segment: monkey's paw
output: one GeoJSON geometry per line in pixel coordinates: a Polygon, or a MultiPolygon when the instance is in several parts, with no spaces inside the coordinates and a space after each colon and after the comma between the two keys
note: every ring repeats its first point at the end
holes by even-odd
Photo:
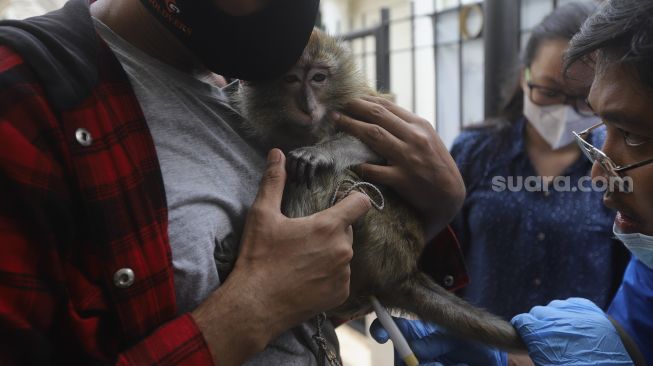
{"type": "Polygon", "coordinates": [[[306,183],[309,189],[311,188],[317,171],[322,169],[326,169],[334,166],[334,161],[330,156],[321,149],[312,146],[295,149],[289,152],[287,162],[287,171],[290,179],[298,183],[306,183]]]}

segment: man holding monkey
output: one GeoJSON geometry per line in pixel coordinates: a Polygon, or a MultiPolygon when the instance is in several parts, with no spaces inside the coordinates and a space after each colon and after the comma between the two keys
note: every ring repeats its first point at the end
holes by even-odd
{"type": "MultiPolygon", "coordinates": [[[[299,346],[306,331],[288,332],[313,315],[342,303],[348,295],[349,263],[352,257],[350,225],[370,208],[366,197],[355,193],[328,210],[307,218],[288,219],[278,211],[285,181],[284,156],[279,150],[259,152],[235,131],[232,112],[220,91],[207,82],[213,73],[253,80],[276,76],[294,64],[310,34],[317,11],[317,1],[293,0],[141,0],[71,0],[61,11],[24,21],[0,22],[0,243],[0,364],[60,363],[99,364],[244,364],[317,364],[318,360],[299,346]],[[227,279],[218,278],[212,258],[214,245],[239,245],[239,258],[227,279]],[[263,169],[261,187],[255,190],[263,169]]],[[[393,104],[383,106],[360,100],[355,107],[364,112],[355,119],[343,115],[340,125],[386,155],[393,154],[390,166],[361,166],[364,177],[395,188],[424,213],[431,239],[446,225],[462,202],[464,193],[459,175],[444,146],[427,123],[393,104]],[[387,131],[401,129],[402,140],[387,131]],[[391,113],[379,117],[380,108],[391,113]]],[[[455,286],[466,279],[460,275],[455,286]]]]}

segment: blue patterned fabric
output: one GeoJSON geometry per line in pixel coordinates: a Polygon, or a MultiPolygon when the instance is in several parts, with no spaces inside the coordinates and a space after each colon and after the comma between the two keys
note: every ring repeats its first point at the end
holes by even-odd
{"type": "MultiPolygon", "coordinates": [[[[625,253],[622,245],[613,239],[612,228],[615,213],[602,205],[602,192],[589,192],[571,191],[582,177],[590,175],[591,164],[583,155],[561,175],[570,177],[570,190],[562,192],[549,188],[549,192],[506,189],[500,192],[496,191],[497,185],[493,185],[493,177],[520,177],[537,176],[524,146],[525,119],[500,133],[494,128],[483,128],[464,131],[455,141],[451,151],[463,176],[468,192],[462,210],[452,225],[464,249],[471,282],[464,292],[464,297],[472,303],[487,309],[507,319],[519,313],[526,312],[536,305],[546,304],[555,299],[574,297],[586,297],[605,309],[623,272],[623,267],[615,264],[617,253],[625,253]]],[[[590,136],[590,142],[601,147],[606,134],[603,129],[590,136]]],[[[586,181],[583,186],[590,187],[590,183],[586,181]]]]}

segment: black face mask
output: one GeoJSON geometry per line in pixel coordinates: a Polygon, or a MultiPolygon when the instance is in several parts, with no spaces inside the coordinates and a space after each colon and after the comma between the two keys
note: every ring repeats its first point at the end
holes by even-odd
{"type": "Polygon", "coordinates": [[[225,76],[254,81],[272,78],[280,75],[288,70],[296,63],[308,41],[315,22],[319,6],[319,0],[270,0],[268,5],[260,11],[244,16],[232,16],[220,10],[213,0],[141,0],[144,6],[194,54],[209,70],[225,76]]]}

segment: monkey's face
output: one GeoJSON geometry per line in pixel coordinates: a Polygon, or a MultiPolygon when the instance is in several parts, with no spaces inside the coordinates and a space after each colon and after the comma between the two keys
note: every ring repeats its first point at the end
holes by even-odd
{"type": "Polygon", "coordinates": [[[341,110],[345,104],[352,100],[356,96],[363,94],[368,90],[364,78],[359,71],[350,52],[336,39],[325,34],[315,28],[302,55],[294,67],[289,70],[284,76],[277,80],[279,98],[284,99],[279,105],[284,106],[286,123],[295,127],[312,130],[314,134],[321,135],[333,129],[333,125],[328,117],[328,112],[341,110]]]}
{"type": "Polygon", "coordinates": [[[338,40],[315,29],[302,55],[295,65],[281,77],[272,79],[246,83],[242,85],[236,98],[240,109],[253,130],[259,135],[279,146],[293,147],[297,144],[304,146],[315,142],[335,132],[335,127],[328,115],[333,111],[342,111],[344,106],[355,98],[372,93],[365,78],[358,68],[352,55],[338,40]]]}
{"type": "Polygon", "coordinates": [[[282,79],[282,87],[287,98],[287,116],[293,124],[309,127],[316,127],[316,125],[322,123],[327,113],[327,101],[330,79],[331,79],[330,68],[326,65],[318,65],[294,66],[282,79]]]}

